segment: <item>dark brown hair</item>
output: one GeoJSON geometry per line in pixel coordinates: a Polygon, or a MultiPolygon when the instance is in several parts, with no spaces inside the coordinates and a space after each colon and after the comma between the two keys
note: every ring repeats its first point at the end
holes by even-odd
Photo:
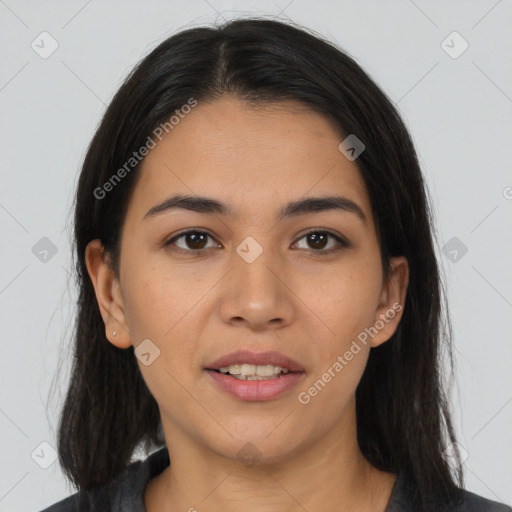
{"type": "Polygon", "coordinates": [[[219,27],[201,27],[184,30],[164,41],[137,65],[111,101],[88,149],[80,175],[75,199],[74,242],[78,311],[74,333],[74,357],[70,381],[58,429],[59,462],[74,485],[84,491],[108,484],[125,469],[137,447],[164,446],[158,405],[143,380],[132,349],[118,349],[105,338],[105,328],[85,262],[85,245],[99,237],[110,255],[118,276],[120,233],[140,165],[135,166],[103,199],[93,192],[110,179],[145,142],[150,133],[192,97],[199,102],[212,101],[230,93],[256,105],[294,100],[323,115],[345,135],[354,134],[365,144],[365,150],[355,161],[367,186],[376,226],[384,272],[389,273],[389,257],[403,254],[409,262],[410,276],[403,316],[394,336],[372,351],[356,393],[358,443],[364,456],[378,469],[406,475],[418,511],[437,510],[436,503],[446,502],[457,494],[457,485],[463,486],[462,468],[452,469],[441,453],[455,440],[442,373],[445,353],[453,371],[450,322],[441,305],[444,294],[434,248],[435,230],[426,188],[410,135],[393,104],[363,69],[345,52],[307,29],[275,20],[247,18],[228,22],[219,27]]]}

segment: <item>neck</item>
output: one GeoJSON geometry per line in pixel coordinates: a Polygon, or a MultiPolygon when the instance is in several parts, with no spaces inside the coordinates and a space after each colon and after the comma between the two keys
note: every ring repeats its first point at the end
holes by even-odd
{"type": "Polygon", "coordinates": [[[250,512],[266,512],[270,509],[281,512],[301,512],[315,510],[346,512],[384,512],[395,480],[395,475],[377,470],[364,458],[357,444],[355,413],[355,403],[339,423],[325,436],[300,451],[278,462],[267,463],[263,460],[252,466],[247,466],[240,461],[224,457],[198,444],[177,429],[170,428],[168,423],[164,429],[171,462],[170,466],[148,484],[145,495],[146,512],[164,512],[178,510],[192,511],[206,509],[212,512],[237,512],[242,508],[250,512]]]}

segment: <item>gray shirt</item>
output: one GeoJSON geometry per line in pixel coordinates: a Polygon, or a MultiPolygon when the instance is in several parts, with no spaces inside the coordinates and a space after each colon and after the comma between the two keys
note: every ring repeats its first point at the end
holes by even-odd
{"type": "MultiPolygon", "coordinates": [[[[170,463],[167,447],[163,448],[149,455],[144,461],[137,461],[129,465],[121,475],[109,486],[111,493],[106,486],[92,492],[86,511],[91,512],[145,512],[144,499],[144,492],[149,481],[164,470],[170,463]]],[[[498,502],[489,500],[468,491],[463,490],[464,503],[449,512],[512,512],[512,508],[498,502]]],[[[405,478],[399,474],[396,480],[385,512],[415,512],[412,507],[407,497],[405,478]]],[[[80,493],[78,492],[40,512],[74,512],[78,510],[78,498],[80,493]]]]}

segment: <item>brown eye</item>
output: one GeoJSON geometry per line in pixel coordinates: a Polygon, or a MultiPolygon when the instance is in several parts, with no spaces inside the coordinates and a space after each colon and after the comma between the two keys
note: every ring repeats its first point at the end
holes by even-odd
{"type": "Polygon", "coordinates": [[[172,238],[167,242],[165,244],[166,246],[174,244],[180,249],[191,252],[198,251],[205,249],[208,238],[212,238],[208,233],[200,231],[194,230],[189,230],[191,231],[184,232],[172,238]],[[183,239],[180,245],[174,242],[183,239]]]}
{"type": "Polygon", "coordinates": [[[350,245],[346,241],[339,236],[327,231],[322,231],[318,230],[316,231],[312,231],[303,236],[300,240],[305,239],[308,246],[306,249],[313,249],[313,252],[317,254],[325,254],[337,251],[342,247],[347,247],[350,245]],[[326,249],[329,239],[333,239],[336,243],[332,246],[326,249]]]}
{"type": "Polygon", "coordinates": [[[308,242],[312,248],[319,250],[323,250],[327,244],[328,242],[329,235],[322,233],[314,232],[316,233],[311,233],[307,235],[308,241],[308,242]]]}

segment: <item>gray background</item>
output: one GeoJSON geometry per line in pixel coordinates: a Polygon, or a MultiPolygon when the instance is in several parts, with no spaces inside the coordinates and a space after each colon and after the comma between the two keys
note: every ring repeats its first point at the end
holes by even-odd
{"type": "MultiPolygon", "coordinates": [[[[455,336],[457,385],[451,388],[459,441],[468,455],[464,463],[468,489],[489,498],[512,504],[512,347],[510,329],[512,318],[512,176],[510,158],[512,127],[512,1],[372,1],[282,0],[248,1],[192,0],[185,3],[157,1],[55,1],[39,2],[0,0],[0,119],[2,136],[0,206],[0,312],[3,331],[0,362],[0,511],[36,511],[74,492],[52,457],[58,413],[69,374],[69,355],[66,349],[73,320],[75,293],[70,276],[70,207],[77,176],[87,146],[105,108],[127,73],[140,59],[165,38],[183,28],[250,13],[287,17],[323,34],[347,50],[383,88],[400,109],[413,136],[434,203],[439,241],[438,253],[444,270],[455,336]],[[46,31],[58,42],[57,50],[45,60],[31,47],[33,41],[41,47],[41,32],[46,31]],[[57,248],[56,254],[40,252],[49,244],[45,237],[57,248]],[[442,252],[445,244],[459,256],[442,252]],[[465,39],[470,47],[453,59],[463,48],[465,39]],[[456,30],[464,39],[449,35],[456,30]],[[56,380],[59,357],[62,363],[56,380]]],[[[50,39],[45,39],[44,48],[50,49],[50,39]]]]}

